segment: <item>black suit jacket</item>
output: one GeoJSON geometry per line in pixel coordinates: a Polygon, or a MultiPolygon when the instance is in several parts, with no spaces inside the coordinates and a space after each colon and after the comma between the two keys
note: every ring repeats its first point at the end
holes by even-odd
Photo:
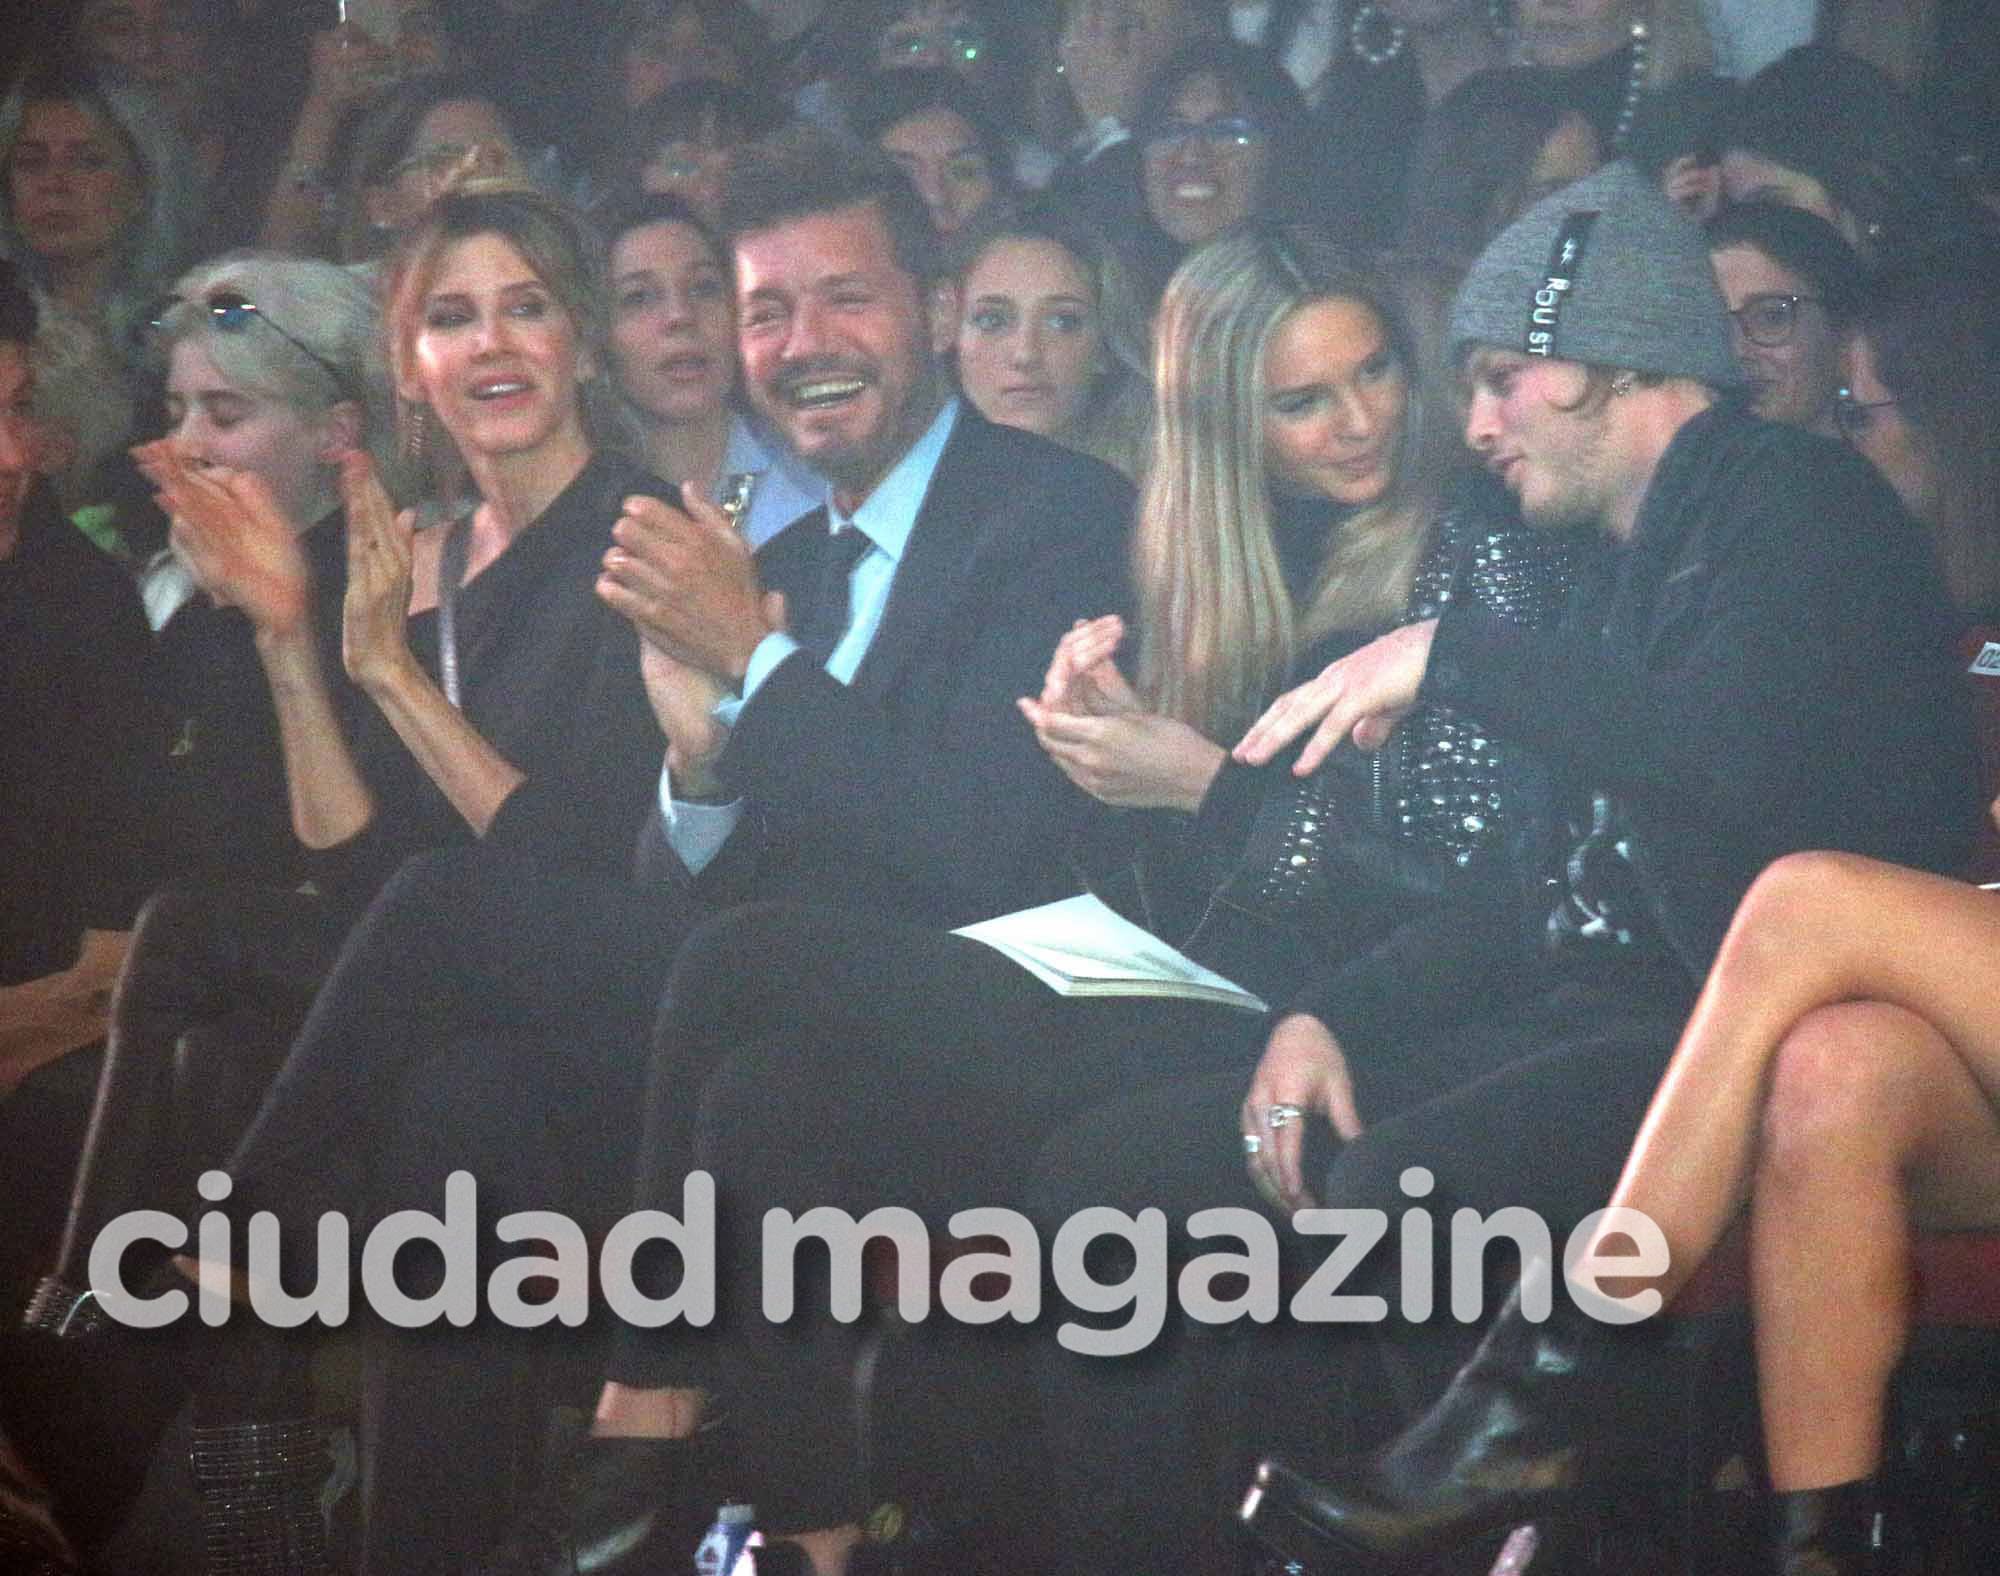
{"type": "MultiPolygon", "coordinates": [[[[850,686],[842,686],[803,652],[781,662],[744,708],[716,768],[725,785],[745,801],[745,815],[723,849],[692,883],[696,896],[715,905],[778,897],[889,912],[910,920],[954,926],[1075,891],[1064,853],[1083,821],[1105,813],[1049,763],[1014,702],[1038,692],[1054,645],[1075,620],[1122,609],[1126,602],[1125,542],[1132,508],[1131,486],[1112,469],[1028,433],[987,423],[966,403],[942,455],[897,572],[882,623],[850,686]]],[[[813,591],[825,514],[817,510],[767,542],[757,557],[764,582],[800,610],[813,591]]]]}

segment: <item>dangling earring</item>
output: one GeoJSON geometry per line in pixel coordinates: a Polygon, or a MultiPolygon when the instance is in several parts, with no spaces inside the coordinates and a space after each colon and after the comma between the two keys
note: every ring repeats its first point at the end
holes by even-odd
{"type": "Polygon", "coordinates": [[[1351,52],[1369,66],[1378,68],[1387,64],[1401,53],[1407,36],[1405,27],[1385,17],[1376,5],[1369,3],[1359,7],[1355,12],[1348,31],[1348,41],[1351,52]]]}
{"type": "Polygon", "coordinates": [[[403,421],[399,424],[403,458],[414,469],[422,468],[427,456],[429,410],[425,404],[405,401],[403,421]]]}

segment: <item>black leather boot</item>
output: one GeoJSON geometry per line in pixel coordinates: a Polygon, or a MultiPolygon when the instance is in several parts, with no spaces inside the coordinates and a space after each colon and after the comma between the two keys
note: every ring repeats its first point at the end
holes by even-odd
{"type": "Polygon", "coordinates": [[[1474,1355],[1430,1412],[1369,1461],[1327,1482],[1314,1482],[1276,1462],[1265,1463],[1241,1513],[1252,1534],[1276,1551],[1309,1567],[1395,1571],[1480,1537],[1498,1537],[1516,1525],[1583,1509],[1579,1490],[1586,1478],[1602,1481],[1603,1456],[1622,1433],[1646,1368],[1628,1342],[1578,1309],[1564,1288],[1556,1288],[1549,1319],[1537,1325],[1523,1317],[1518,1287],[1474,1355]]]}
{"type": "Polygon", "coordinates": [[[1888,1569],[1883,1546],[1883,1525],[1878,1486],[1872,1477],[1819,1489],[1773,1494],[1771,1501],[1775,1576],[1880,1576],[1888,1569]]]}

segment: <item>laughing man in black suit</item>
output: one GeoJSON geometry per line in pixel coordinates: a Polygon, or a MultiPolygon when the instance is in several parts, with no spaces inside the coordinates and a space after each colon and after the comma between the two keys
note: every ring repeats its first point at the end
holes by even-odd
{"type": "MultiPolygon", "coordinates": [[[[934,235],[902,173],[867,150],[811,132],[782,138],[740,161],[726,223],[735,251],[745,381],[758,410],[833,485],[830,501],[751,554],[703,498],[629,500],[598,589],[644,636],[648,685],[669,744],[657,818],[633,889],[584,882],[494,838],[476,850],[423,855],[398,874],[349,940],[282,1075],[229,1167],[238,1199],[303,1223],[321,1209],[437,1208],[447,1173],[472,1171],[484,1220],[507,1208],[561,1208],[588,1227],[625,1208],[656,998],[678,946],[702,916],[741,901],[785,897],[949,927],[1064,894],[1063,848],[1090,804],[1055,771],[1015,712],[1072,622],[1121,605],[1130,487],[1107,467],[981,417],[949,394],[934,235]]],[[[469,1337],[374,1340],[365,1418],[364,1570],[449,1568],[484,1543],[513,1502],[508,1399],[518,1393],[516,1342],[469,1337]]]]}

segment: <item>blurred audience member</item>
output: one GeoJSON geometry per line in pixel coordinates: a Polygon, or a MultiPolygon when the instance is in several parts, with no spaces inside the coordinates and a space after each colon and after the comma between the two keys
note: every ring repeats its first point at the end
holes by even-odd
{"type": "Polygon", "coordinates": [[[1848,344],[1837,418],[1843,436],[1881,471],[1909,510],[1933,531],[1949,592],[1959,607],[1980,621],[2000,622],[2000,252],[1990,236],[1950,244],[1940,251],[1903,253],[1879,275],[1848,344]]]}
{"type": "Polygon", "coordinates": [[[282,158],[266,188],[263,217],[255,231],[263,248],[332,256],[338,248],[334,232],[341,161],[351,145],[356,119],[370,99],[406,77],[432,77],[445,70],[451,53],[434,14],[418,0],[411,0],[399,13],[401,24],[395,40],[376,40],[356,22],[344,22],[312,34],[306,46],[306,74],[282,158]]]}
{"type": "Polygon", "coordinates": [[[227,144],[224,107],[227,67],[237,64],[228,54],[227,10],[221,0],[85,0],[75,11],[71,37],[80,55],[93,69],[128,79],[153,91],[168,105],[181,132],[197,157],[200,176],[205,183],[219,174],[227,144]]]}
{"type": "Polygon", "coordinates": [[[1104,460],[1137,479],[1151,417],[1145,327],[1124,268],[1105,240],[1066,210],[1043,202],[1027,209],[995,208],[961,232],[947,262],[957,290],[956,366],[962,391],[988,420],[1036,432],[1104,460]]]}
{"type": "Polygon", "coordinates": [[[714,222],[736,149],[775,130],[784,116],[782,106],[750,88],[704,80],[687,83],[644,108],[635,119],[608,177],[610,191],[627,196],[636,193],[679,196],[691,204],[706,223],[714,222]]]}
{"type": "Polygon", "coordinates": [[[1201,0],[1064,0],[1060,28],[1054,46],[1054,71],[1066,90],[1053,121],[1041,128],[1049,144],[1066,148],[1048,184],[1052,194],[1082,207],[1107,235],[1119,235],[1140,217],[1136,148],[1130,135],[1145,88],[1176,48],[1194,37],[1222,31],[1216,7],[1201,0]]]}
{"type": "Polygon", "coordinates": [[[605,107],[599,100],[600,78],[596,70],[616,0],[436,0],[452,62],[471,71],[506,112],[524,150],[553,159],[565,169],[581,168],[605,107]]]}
{"type": "Polygon", "coordinates": [[[0,163],[6,183],[0,198],[0,253],[14,262],[45,308],[80,319],[101,334],[112,353],[123,353],[149,305],[180,264],[200,218],[194,159],[161,102],[143,88],[99,79],[67,66],[31,74],[0,102],[0,163]]]}
{"type": "Polygon", "coordinates": [[[1518,8],[1519,54],[1525,63],[1550,69],[1555,91],[1587,117],[1598,132],[1607,158],[1638,154],[1643,143],[1649,156],[1641,161],[1650,173],[1699,146],[1701,128],[1685,114],[1680,95],[1692,91],[1705,107],[1709,94],[1700,85],[1712,77],[1716,57],[1697,0],[1522,0],[1518,8]],[[1662,147],[1657,128],[1648,136],[1649,123],[1665,122],[1682,146],[1662,147]]]}
{"type": "Polygon", "coordinates": [[[1553,92],[1545,72],[1517,67],[1480,73],[1459,85],[1425,118],[1412,168],[1401,241],[1404,249],[1469,263],[1498,232],[1535,201],[1595,170],[1603,161],[1602,144],[1590,122],[1553,92]]]}
{"type": "Polygon", "coordinates": [[[1229,32],[1239,41],[1262,48],[1282,65],[1311,104],[1317,104],[1327,71],[1346,44],[1346,26],[1349,20],[1337,0],[1231,0],[1228,15],[1229,32]]]}
{"type": "Polygon", "coordinates": [[[1872,265],[1937,237],[1976,229],[1980,215],[1927,130],[1918,104],[1879,69],[1838,51],[1813,44],[1792,51],[1748,82],[1718,135],[1724,196],[1730,204],[1762,199],[1805,209],[1833,223],[1872,265]]]}
{"type": "Polygon", "coordinates": [[[623,0],[608,39],[609,78],[619,106],[630,113],[689,82],[704,78],[736,84],[760,80],[768,69],[771,49],[768,32],[754,11],[741,0],[623,0]]]}
{"type": "Polygon", "coordinates": [[[1355,6],[1315,100],[1316,168],[1305,176],[1316,186],[1316,203],[1322,211],[1354,214],[1358,222],[1347,227],[1369,241],[1385,241],[1396,235],[1419,134],[1428,112],[1473,75],[1504,65],[1508,54],[1504,16],[1487,0],[1377,0],[1355,6]]]}
{"type": "Polygon", "coordinates": [[[1773,203],[1755,202],[1731,208],[1707,226],[1711,258],[1732,321],[1736,352],[1749,381],[1753,409],[1760,416],[1830,436],[1836,435],[1836,399],[1841,385],[1844,344],[1860,305],[1865,272],[1859,256],[1830,224],[1810,212],[1773,203]]]}
{"type": "Polygon", "coordinates": [[[638,197],[599,219],[610,250],[611,347],[618,387],[640,422],[646,464],[657,476],[686,485],[725,507],[740,488],[748,492],[737,514],[737,525],[753,548],[824,501],[826,484],[782,447],[761,435],[733,405],[738,383],[736,306],[729,259],[710,227],[691,204],[671,196],[638,197]]]}
{"type": "Polygon", "coordinates": [[[40,473],[48,433],[36,413],[31,347],[37,326],[37,305],[11,269],[0,263],[0,631],[0,842],[0,986],[65,970],[76,960],[85,929],[124,930],[146,889],[140,827],[147,795],[142,763],[155,757],[159,732],[152,704],[150,638],[130,578],[66,523],[40,473]]]}
{"type": "Polygon", "coordinates": [[[848,55],[840,74],[839,114],[845,126],[864,136],[858,117],[874,118],[868,101],[877,88],[866,80],[875,73],[906,70],[949,71],[968,83],[981,107],[977,118],[997,128],[1005,152],[1001,165],[1010,180],[1038,188],[1047,183],[1056,160],[1033,134],[1027,113],[1025,56],[1019,17],[1014,8],[988,0],[842,0],[832,17],[840,36],[849,40],[848,55]]]}
{"type": "Polygon", "coordinates": [[[381,255],[453,182],[467,174],[518,174],[522,167],[522,146],[510,115],[473,74],[419,76],[393,84],[368,106],[354,132],[335,207],[338,256],[344,262],[364,261],[381,255]]]}
{"type": "Polygon", "coordinates": [[[878,145],[908,176],[919,193],[940,237],[949,240],[990,202],[1012,191],[1011,160],[1004,131],[993,119],[976,90],[955,73],[944,69],[880,71],[857,82],[847,120],[855,134],[878,145]]]}
{"type": "Polygon", "coordinates": [[[673,102],[691,85],[713,82],[766,92],[775,68],[775,54],[763,22],[742,0],[619,0],[618,12],[605,42],[587,151],[582,158],[589,185],[578,192],[587,207],[615,187],[620,166],[629,165],[632,138],[642,116],[652,107],[673,102]]]}
{"type": "MultiPolygon", "coordinates": [[[[1306,120],[1303,102],[1292,80],[1262,52],[1227,39],[1201,38],[1176,51],[1151,81],[1138,107],[1135,137],[1141,149],[1140,186],[1147,223],[1133,238],[1129,256],[1149,300],[1156,300],[1171,272],[1187,253],[1249,218],[1290,217],[1293,204],[1278,195],[1291,190],[1290,174],[1304,165],[1306,120]]],[[[1323,221],[1338,233],[1343,215],[1326,215],[1323,221]]]]}

